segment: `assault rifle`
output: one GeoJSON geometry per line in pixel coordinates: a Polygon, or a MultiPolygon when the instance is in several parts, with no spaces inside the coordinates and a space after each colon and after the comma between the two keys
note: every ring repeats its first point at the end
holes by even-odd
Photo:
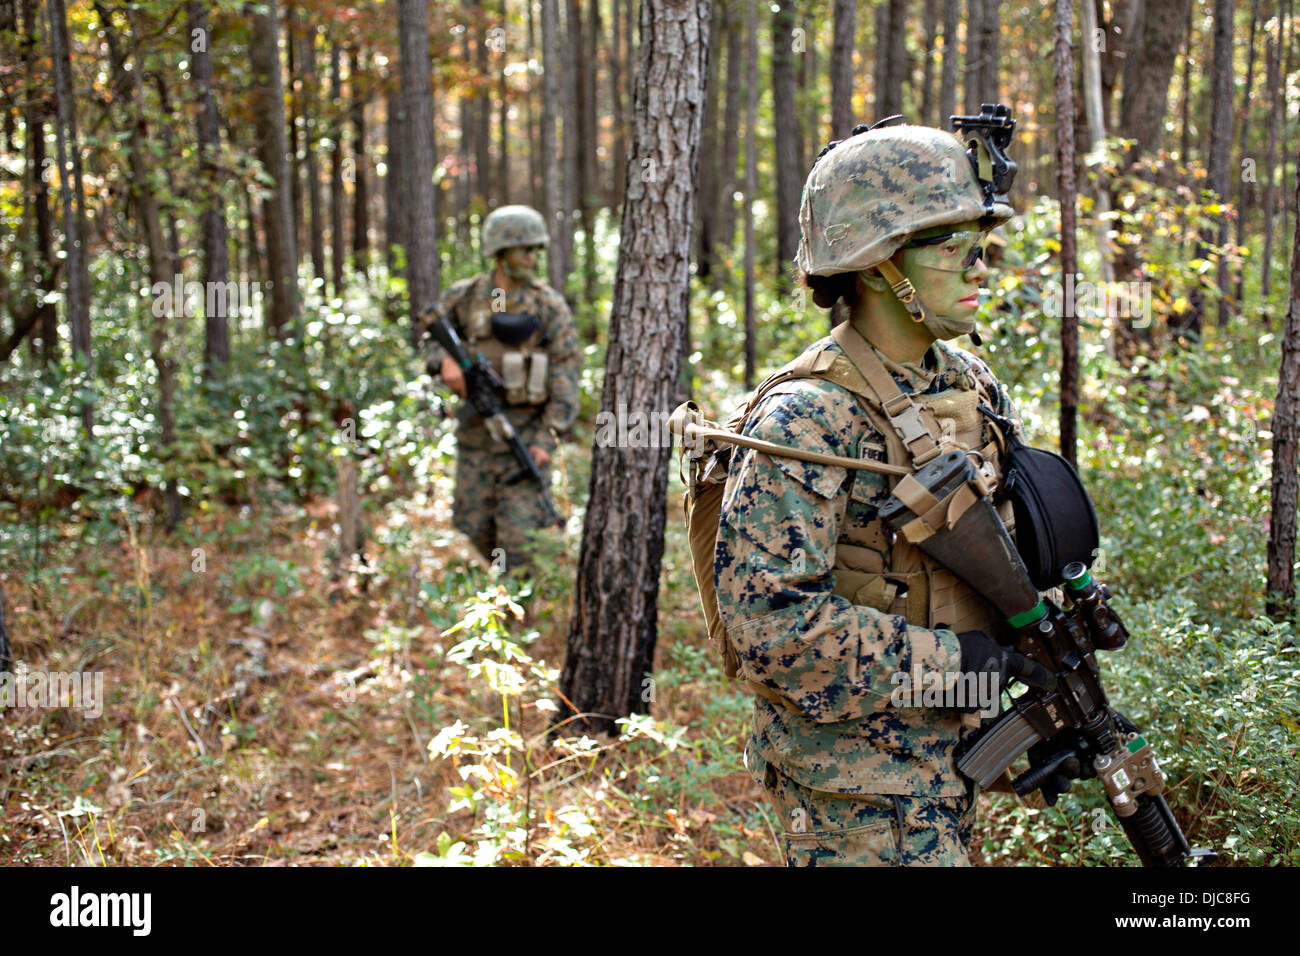
{"type": "Polygon", "coordinates": [[[1051,805],[1075,778],[1100,778],[1111,806],[1144,866],[1179,866],[1189,859],[1208,862],[1217,855],[1211,850],[1192,850],[1165,801],[1166,778],[1141,730],[1109,704],[1101,682],[1096,650],[1118,650],[1126,644],[1129,633],[1108,603],[1109,591],[1092,577],[1082,561],[1073,561],[1055,573],[1069,601],[1066,610],[1043,598],[987,496],[979,491],[984,479],[966,453],[949,450],[911,476],[926,493],[904,495],[926,513],[920,515],[893,495],[879,513],[893,533],[901,533],[986,598],[1006,620],[1005,633],[994,638],[1037,662],[1056,679],[1048,689],[1028,688],[1010,707],[961,749],[957,761],[958,770],[985,788],[1000,778],[1016,759],[1027,753],[1031,768],[1013,779],[1013,789],[1021,797],[1040,787],[1051,805]]]}
{"type": "Polygon", "coordinates": [[[480,353],[472,358],[454,326],[435,306],[420,313],[419,319],[433,315],[433,320],[427,324],[426,331],[452,358],[464,373],[467,399],[476,412],[484,419],[489,432],[495,439],[507,445],[521,470],[507,481],[512,484],[526,479],[531,481],[540,493],[548,522],[562,528],[565,522],[556,509],[548,483],[502,408],[503,384],[490,364],[480,353]]]}

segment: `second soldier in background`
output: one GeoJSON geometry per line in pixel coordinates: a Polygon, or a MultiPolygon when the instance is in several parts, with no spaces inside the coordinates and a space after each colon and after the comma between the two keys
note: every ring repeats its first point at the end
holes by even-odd
{"type": "MultiPolygon", "coordinates": [[[[551,460],[561,436],[573,425],[579,410],[580,350],[575,326],[564,297],[536,277],[537,255],[549,243],[544,218],[529,206],[512,205],[494,210],[484,221],[481,252],[493,262],[489,270],[449,286],[438,309],[451,320],[471,353],[486,357],[504,385],[504,409],[549,484],[551,460]]],[[[468,536],[481,555],[499,569],[526,569],[530,565],[528,531],[548,525],[541,496],[529,481],[510,482],[519,469],[510,451],[493,437],[468,402],[458,409],[456,485],[453,506],[455,527],[468,536]]],[[[463,371],[435,344],[430,341],[430,363],[450,389],[465,396],[463,371]]]]}

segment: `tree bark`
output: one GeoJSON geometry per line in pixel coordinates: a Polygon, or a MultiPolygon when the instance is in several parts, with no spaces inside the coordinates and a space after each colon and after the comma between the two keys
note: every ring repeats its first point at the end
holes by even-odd
{"type": "Polygon", "coordinates": [[[476,91],[475,100],[475,192],[484,208],[490,209],[498,205],[491,177],[490,148],[491,105],[488,94],[488,50],[486,42],[485,19],[483,0],[472,0],[471,6],[476,12],[474,22],[477,26],[477,38],[475,42],[476,91]]]}
{"type": "Polygon", "coordinates": [[[969,0],[968,7],[969,12],[966,24],[966,59],[963,83],[965,110],[969,116],[979,113],[981,94],[979,86],[982,75],[982,45],[984,37],[983,24],[984,11],[986,0],[969,0]]]}
{"type": "Polygon", "coordinates": [[[756,0],[745,0],[747,9],[747,53],[745,163],[743,208],[744,244],[745,388],[752,390],[755,383],[756,357],[756,320],[755,231],[753,206],[757,185],[757,106],[759,93],[758,84],[758,28],[756,0]]]}
{"type": "MultiPolygon", "coordinates": [[[[1097,26],[1095,6],[1090,2],[1081,3],[1081,26],[1084,96],[1090,142],[1095,149],[1105,140],[1106,132],[1101,92],[1099,51],[1095,42],[1097,26]]],[[[1095,194],[1096,210],[1094,232],[1099,251],[1100,273],[1103,282],[1110,283],[1114,278],[1110,249],[1109,234],[1110,190],[1104,172],[1099,169],[1095,194]]],[[[1108,315],[1104,320],[1106,325],[1105,346],[1110,357],[1115,358],[1115,332],[1112,318],[1108,315]]]]}
{"type": "Polygon", "coordinates": [[[904,79],[910,72],[905,45],[907,6],[907,0],[889,0],[877,6],[876,67],[876,121],[903,111],[902,89],[904,79]]]}
{"type": "Polygon", "coordinates": [[[944,0],[943,15],[943,56],[939,100],[939,125],[946,129],[949,125],[950,117],[956,113],[956,83],[958,70],[959,48],[957,39],[958,25],[958,0],[944,0]]]}
{"type": "MultiPolygon", "coordinates": [[[[1248,66],[1240,113],[1242,120],[1239,155],[1244,160],[1250,153],[1249,137],[1250,115],[1252,105],[1256,44],[1256,35],[1261,5],[1260,0],[1253,0],[1252,7],[1248,51],[1248,66]]],[[[1242,169],[1238,176],[1238,193],[1236,231],[1236,246],[1242,247],[1245,239],[1244,232],[1248,212],[1254,195],[1254,174],[1249,180],[1242,169]]],[[[1239,305],[1242,299],[1244,279],[1244,268],[1238,267],[1236,271],[1236,284],[1233,296],[1235,304],[1239,305]]]]}
{"type": "Polygon", "coordinates": [[[920,112],[921,124],[934,126],[943,125],[939,119],[933,115],[935,103],[934,91],[935,59],[937,51],[937,41],[939,21],[938,0],[924,0],[923,13],[924,42],[921,107],[920,112]]]}
{"type": "MultiPolygon", "coordinates": [[[[499,61],[498,78],[498,130],[499,152],[496,179],[498,186],[498,202],[502,205],[512,203],[511,181],[509,174],[508,94],[506,68],[509,59],[504,44],[496,54],[499,61]]],[[[499,24],[502,34],[502,43],[506,42],[509,35],[506,31],[507,9],[507,0],[501,0],[501,12],[499,24]]],[[[590,60],[591,66],[594,70],[594,60],[590,60]]]]}
{"type": "MultiPolygon", "coordinates": [[[[1233,24],[1234,0],[1214,0],[1214,45],[1211,102],[1211,140],[1209,160],[1207,166],[1209,185],[1222,205],[1229,201],[1232,170],[1231,151],[1235,104],[1233,68],[1233,24]]],[[[1230,296],[1227,253],[1219,252],[1217,278],[1218,326],[1226,326],[1230,312],[1230,296]]],[[[1220,212],[1218,229],[1215,239],[1221,250],[1226,246],[1229,234],[1228,216],[1220,212]]]]}
{"type": "Polygon", "coordinates": [[[797,250],[799,233],[798,215],[803,176],[800,169],[801,135],[795,97],[795,77],[792,48],[792,33],[795,23],[794,0],[774,0],[772,18],[772,76],[775,152],[777,231],[776,254],[776,271],[784,286],[788,286],[791,263],[797,250]]]}
{"type": "Polygon", "coordinates": [[[345,222],[345,197],[343,173],[343,151],[342,142],[344,131],[341,70],[342,52],[338,44],[331,44],[330,71],[331,131],[329,208],[330,220],[331,286],[335,296],[342,295],[344,276],[344,261],[346,253],[345,222]]]}
{"type": "MultiPolygon", "coordinates": [[[[1056,0],[1054,62],[1056,94],[1056,116],[1070,119],[1057,122],[1057,179],[1061,221],[1060,254],[1062,282],[1068,282],[1077,272],[1075,204],[1076,200],[1073,90],[1074,66],[1070,40],[1073,33],[1071,0],[1056,0]]],[[[1064,311],[1061,334],[1062,340],[1060,435],[1061,454],[1072,466],[1076,465],[1078,382],[1078,323],[1073,308],[1066,307],[1064,311]]]]}
{"type": "Polygon", "coordinates": [[[722,50],[717,40],[724,34],[723,7],[719,2],[713,6],[709,36],[714,39],[709,43],[707,81],[705,91],[705,108],[702,122],[698,190],[701,197],[697,222],[696,276],[702,281],[710,279],[717,236],[719,205],[715,200],[719,179],[718,135],[719,98],[718,87],[722,50]]]}
{"type": "MultiPolygon", "coordinates": [[[[193,60],[192,73],[196,87],[199,175],[205,199],[201,216],[201,224],[205,288],[224,287],[229,280],[229,235],[223,195],[224,177],[220,160],[220,117],[212,87],[213,73],[210,54],[211,38],[206,1],[194,0],[189,5],[189,45],[193,60]]],[[[224,369],[230,358],[228,319],[225,309],[208,309],[205,301],[204,379],[211,381],[224,378],[224,369]]]]}
{"type": "MultiPolygon", "coordinates": [[[[856,12],[856,0],[835,0],[833,12],[833,36],[830,69],[831,78],[832,122],[828,142],[846,138],[856,124],[853,110],[854,66],[853,62],[856,12]]],[[[738,75],[738,71],[731,69],[728,75],[738,75]]],[[[815,137],[817,131],[811,131],[815,137]]]]}
{"type": "Polygon", "coordinates": [[[541,0],[541,28],[544,70],[543,79],[543,103],[540,135],[543,209],[551,238],[547,258],[549,284],[563,295],[571,262],[571,246],[564,246],[565,236],[571,241],[561,175],[565,158],[557,145],[556,120],[561,108],[560,82],[562,69],[560,60],[558,0],[541,0]]]}
{"type": "Polygon", "coordinates": [[[406,201],[409,191],[405,178],[408,163],[405,137],[404,110],[400,84],[391,77],[386,99],[385,242],[386,261],[389,275],[396,276],[399,270],[398,249],[402,249],[401,268],[403,272],[407,246],[406,201]]]}
{"type": "MultiPolygon", "coordinates": [[[[1293,613],[1295,595],[1294,569],[1297,527],[1297,496],[1300,490],[1297,468],[1300,463],[1300,421],[1300,262],[1300,230],[1296,232],[1291,260],[1289,303],[1284,325],[1278,390],[1272,427],[1273,440],[1272,449],[1271,506],[1267,555],[1266,613],[1278,620],[1293,613]]],[[[1297,183],[1297,202],[1300,203],[1300,183],[1297,183]]]]}
{"type": "Polygon", "coordinates": [[[350,108],[353,131],[352,155],[353,159],[353,228],[352,237],[353,267],[360,275],[365,276],[369,266],[370,252],[369,191],[368,160],[366,150],[366,107],[369,100],[364,52],[360,47],[353,49],[350,64],[350,108]]]}
{"type": "MultiPolygon", "coordinates": [[[[677,385],[681,341],[687,325],[690,251],[696,197],[694,188],[706,69],[711,0],[641,0],[641,44],[634,91],[632,155],[613,300],[602,412],[610,414],[620,407],[666,414],[677,385]]],[[[566,732],[617,732],[616,718],[648,710],[654,695],[651,673],[657,640],[657,602],[663,545],[669,448],[625,448],[597,445],[592,452],[591,485],[561,687],[562,695],[583,716],[565,725],[566,732]]]]}
{"type": "MultiPolygon", "coordinates": [[[[64,0],[49,0],[47,7],[49,16],[56,105],[56,149],[59,168],[67,280],[66,295],[66,316],[70,329],[73,352],[88,369],[92,360],[89,306],[89,282],[87,248],[87,225],[80,145],[67,35],[64,0]]],[[[93,437],[93,406],[84,401],[80,407],[83,427],[88,438],[93,437]]]]}
{"type": "MultiPolygon", "coordinates": [[[[1281,91],[1280,73],[1282,14],[1282,1],[1278,0],[1278,37],[1276,41],[1270,32],[1266,42],[1266,101],[1271,104],[1269,132],[1265,158],[1266,182],[1263,209],[1263,251],[1261,257],[1261,298],[1268,309],[1267,301],[1271,293],[1271,266],[1273,230],[1268,227],[1273,221],[1276,210],[1276,172],[1277,150],[1284,103],[1281,91]]],[[[1267,322],[1271,328],[1271,316],[1267,322]]]]}
{"type": "Polygon", "coordinates": [[[307,186],[309,217],[308,227],[313,277],[324,281],[326,274],[323,214],[319,162],[317,152],[318,137],[316,131],[320,119],[319,92],[315,45],[315,33],[314,28],[307,31],[301,39],[300,46],[304,88],[304,162],[307,186]]]}
{"type": "Polygon", "coordinates": [[[1000,0],[984,0],[984,8],[981,23],[982,36],[980,45],[981,63],[978,86],[980,103],[1000,103],[1001,99],[999,78],[1000,72],[1000,0]]]}
{"type": "Polygon", "coordinates": [[[252,34],[250,52],[253,73],[255,122],[258,139],[258,156],[266,173],[273,181],[265,222],[268,261],[272,291],[272,308],[269,317],[271,335],[282,339],[287,328],[295,328],[298,314],[295,247],[292,216],[278,39],[278,0],[264,0],[252,8],[252,34]],[[265,7],[267,13],[257,12],[265,7]]]}
{"type": "Polygon", "coordinates": [[[436,163],[433,133],[434,102],[432,97],[430,63],[428,48],[428,6],[421,0],[399,0],[400,65],[409,161],[408,191],[403,197],[407,211],[407,275],[412,342],[418,343],[419,330],[416,316],[435,302],[438,292],[439,270],[437,242],[439,232],[433,174],[436,163]]]}
{"type": "MultiPolygon", "coordinates": [[[[730,253],[734,248],[736,220],[736,200],[740,137],[741,87],[743,52],[745,33],[737,4],[740,0],[728,0],[726,13],[727,23],[727,73],[721,156],[721,187],[717,198],[720,205],[719,221],[720,245],[730,253]]],[[[722,273],[716,273],[715,288],[721,288],[722,273]]]]}
{"type": "Polygon", "coordinates": [[[618,0],[611,2],[612,24],[609,51],[610,81],[613,127],[613,176],[611,208],[621,211],[626,188],[627,162],[627,123],[624,93],[624,81],[625,65],[623,61],[622,34],[631,28],[622,14],[622,7],[618,0]]]}
{"type": "MultiPolygon", "coordinates": [[[[56,268],[53,244],[53,228],[50,204],[45,134],[48,105],[44,95],[37,95],[49,78],[36,75],[38,40],[36,0],[22,0],[22,28],[26,38],[24,49],[24,75],[27,81],[24,136],[27,161],[30,220],[35,226],[35,245],[30,254],[29,280],[37,298],[33,320],[39,328],[40,345],[39,354],[42,364],[48,365],[57,360],[59,353],[57,314],[55,304],[46,300],[56,268]]],[[[15,334],[19,330],[15,316],[15,334]]]]}

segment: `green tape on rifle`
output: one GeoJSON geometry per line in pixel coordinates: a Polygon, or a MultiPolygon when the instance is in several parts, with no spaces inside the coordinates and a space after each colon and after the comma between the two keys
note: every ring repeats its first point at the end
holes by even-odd
{"type": "Polygon", "coordinates": [[[1016,616],[1008,619],[1008,623],[1013,629],[1017,629],[1027,624],[1029,624],[1041,619],[1046,616],[1046,609],[1044,604],[1041,600],[1035,607],[1016,616]]]}

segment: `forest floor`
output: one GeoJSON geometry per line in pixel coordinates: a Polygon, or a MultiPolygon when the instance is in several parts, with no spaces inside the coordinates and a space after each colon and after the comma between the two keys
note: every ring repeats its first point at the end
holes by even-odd
{"type": "MultiPolygon", "coordinates": [[[[564,654],[572,557],[553,565],[549,592],[532,598],[527,630],[451,528],[444,496],[435,492],[419,503],[392,505],[385,514],[402,532],[377,524],[366,546],[369,566],[332,576],[334,503],[314,501],[303,510],[272,505],[195,517],[183,541],[123,516],[122,546],[78,552],[71,540],[65,562],[41,589],[7,586],[20,669],[103,673],[102,715],[74,708],[10,708],[0,728],[0,863],[51,865],[388,865],[492,862],[642,865],[776,864],[778,824],[741,762],[750,698],[724,683],[705,639],[693,587],[666,586],[656,667],[655,721],[640,721],[621,737],[545,739],[556,674],[564,654]],[[436,624],[432,606],[462,617],[471,603],[450,591],[477,584],[516,653],[518,695],[494,694],[470,659],[451,651],[460,635],[436,624]],[[455,756],[431,756],[428,743],[446,728],[490,730],[455,756]],[[488,746],[491,734],[513,746],[488,746]]],[[[669,550],[664,576],[682,575],[669,550]]]]}

